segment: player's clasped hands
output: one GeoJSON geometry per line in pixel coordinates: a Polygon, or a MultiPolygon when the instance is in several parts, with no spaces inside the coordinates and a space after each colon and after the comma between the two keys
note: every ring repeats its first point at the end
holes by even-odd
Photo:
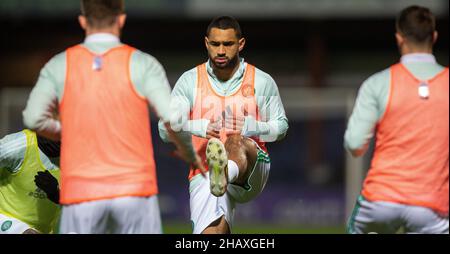
{"type": "Polygon", "coordinates": [[[222,129],[224,129],[226,136],[234,135],[238,135],[241,134],[245,122],[245,118],[243,117],[227,116],[224,121],[220,120],[212,122],[209,123],[207,129],[206,134],[206,138],[208,139],[215,138],[219,138],[220,140],[221,136],[220,133],[222,129]]]}
{"type": "Polygon", "coordinates": [[[241,134],[243,127],[244,127],[245,119],[244,117],[236,116],[227,116],[225,119],[225,132],[227,136],[233,135],[237,135],[241,134]]]}
{"type": "Polygon", "coordinates": [[[220,131],[222,127],[222,121],[217,121],[213,122],[210,122],[208,125],[206,133],[206,138],[208,139],[215,138],[219,138],[220,140],[220,131]]]}

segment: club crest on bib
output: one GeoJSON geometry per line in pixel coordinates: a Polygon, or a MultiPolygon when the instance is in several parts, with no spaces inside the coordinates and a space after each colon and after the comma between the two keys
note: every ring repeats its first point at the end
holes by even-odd
{"type": "Polygon", "coordinates": [[[253,95],[252,86],[249,84],[244,84],[241,90],[242,96],[246,97],[247,98],[252,96],[253,95]]]}
{"type": "Polygon", "coordinates": [[[10,220],[6,220],[8,221],[4,221],[1,226],[1,229],[3,232],[11,228],[12,224],[12,221],[10,220]]]}

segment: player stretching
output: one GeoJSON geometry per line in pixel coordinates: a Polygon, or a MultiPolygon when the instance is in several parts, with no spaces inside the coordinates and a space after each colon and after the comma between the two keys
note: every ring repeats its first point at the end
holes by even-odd
{"type": "MultiPolygon", "coordinates": [[[[190,183],[190,210],[194,233],[231,233],[235,203],[248,202],[262,192],[267,181],[270,168],[270,160],[264,141],[272,142],[283,138],[288,128],[288,123],[276,84],[270,75],[245,62],[239,55],[245,44],[238,22],[233,17],[223,16],[214,19],[206,30],[205,45],[209,55],[208,61],[184,73],[177,82],[172,93],[172,101],[181,112],[180,118],[171,123],[193,134],[193,141],[195,148],[209,168],[209,179],[202,178],[197,168],[191,168],[189,177],[190,183]]],[[[160,136],[166,140],[165,130],[160,123],[160,136]]]]}

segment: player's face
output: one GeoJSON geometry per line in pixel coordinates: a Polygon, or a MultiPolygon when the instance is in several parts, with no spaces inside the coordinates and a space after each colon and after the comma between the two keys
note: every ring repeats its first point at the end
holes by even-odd
{"type": "Polygon", "coordinates": [[[233,68],[237,64],[239,53],[243,48],[245,43],[245,38],[237,39],[236,33],[234,29],[226,29],[212,28],[210,32],[208,37],[205,37],[205,42],[209,57],[211,62],[215,68],[222,69],[233,68]]]}

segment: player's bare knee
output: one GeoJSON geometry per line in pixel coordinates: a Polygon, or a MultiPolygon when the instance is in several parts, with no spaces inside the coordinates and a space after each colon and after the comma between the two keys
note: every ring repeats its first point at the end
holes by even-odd
{"type": "Polygon", "coordinates": [[[204,230],[203,230],[202,234],[229,234],[230,232],[229,226],[224,216],[221,217],[213,222],[204,230]]]}
{"type": "Polygon", "coordinates": [[[225,144],[226,148],[228,146],[240,146],[242,145],[243,137],[240,135],[232,135],[228,136],[226,141],[225,144]]]}
{"type": "Polygon", "coordinates": [[[242,143],[242,144],[248,152],[249,151],[255,151],[256,153],[257,149],[257,144],[256,146],[255,142],[248,138],[243,138],[242,143]]]}
{"type": "Polygon", "coordinates": [[[22,233],[25,234],[39,234],[39,232],[33,229],[30,228],[26,230],[22,233]]]}
{"type": "Polygon", "coordinates": [[[253,164],[256,159],[257,155],[257,151],[258,149],[256,143],[251,140],[245,137],[242,143],[245,150],[247,159],[249,162],[249,164],[253,164]]]}

